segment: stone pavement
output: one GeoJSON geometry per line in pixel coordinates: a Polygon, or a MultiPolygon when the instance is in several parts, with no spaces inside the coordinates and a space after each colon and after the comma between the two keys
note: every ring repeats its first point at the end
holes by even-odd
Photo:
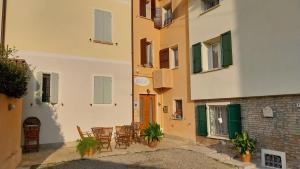
{"type": "MultiPolygon", "coordinates": [[[[161,150],[176,150],[174,149],[180,150],[191,151],[203,156],[213,159],[217,162],[230,165],[234,168],[243,169],[254,169],[257,167],[251,163],[243,163],[234,159],[227,155],[219,153],[215,150],[208,148],[203,145],[198,145],[182,140],[171,138],[166,138],[155,148],[150,148],[142,144],[132,144],[129,148],[125,149],[114,149],[114,143],[112,146],[114,151],[110,152],[105,152],[97,153],[91,158],[88,160],[100,160],[106,157],[115,156],[119,156],[131,154],[136,154],[140,153],[151,152],[155,153],[161,150]]],[[[17,169],[28,169],[34,165],[41,165],[54,164],[69,161],[80,160],[80,157],[75,148],[76,143],[69,143],[65,145],[60,147],[50,147],[42,149],[37,153],[33,153],[23,154],[23,158],[21,163],[17,169]]]]}

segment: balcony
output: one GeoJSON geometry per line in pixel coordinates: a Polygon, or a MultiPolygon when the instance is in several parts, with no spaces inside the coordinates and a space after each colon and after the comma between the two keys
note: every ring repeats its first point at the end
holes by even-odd
{"type": "Polygon", "coordinates": [[[154,89],[168,89],[173,88],[173,74],[172,70],[168,69],[160,69],[154,72],[153,73],[153,85],[154,89]]]}

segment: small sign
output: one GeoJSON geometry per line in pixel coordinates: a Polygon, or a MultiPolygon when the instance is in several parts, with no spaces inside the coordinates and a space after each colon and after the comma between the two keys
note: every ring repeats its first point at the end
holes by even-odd
{"type": "Polygon", "coordinates": [[[146,77],[136,77],[134,78],[134,82],[136,85],[143,86],[148,86],[150,84],[150,80],[146,77]]]}
{"type": "Polygon", "coordinates": [[[263,116],[266,117],[274,117],[272,108],[268,106],[264,108],[263,111],[263,116]]]}

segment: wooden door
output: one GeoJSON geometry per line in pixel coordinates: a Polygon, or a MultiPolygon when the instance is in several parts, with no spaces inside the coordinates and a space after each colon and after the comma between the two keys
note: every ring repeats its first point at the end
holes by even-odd
{"type": "Polygon", "coordinates": [[[155,99],[155,95],[140,95],[140,116],[141,128],[143,129],[147,127],[149,123],[156,122],[156,112],[155,99]]]}

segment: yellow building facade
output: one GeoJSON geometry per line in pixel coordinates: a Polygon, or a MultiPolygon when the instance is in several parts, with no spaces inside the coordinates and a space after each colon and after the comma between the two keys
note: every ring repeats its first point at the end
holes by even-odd
{"type": "Polygon", "coordinates": [[[188,1],[184,0],[140,0],[138,1],[133,1],[133,35],[134,95],[134,121],[142,123],[142,127],[146,127],[149,122],[158,122],[164,130],[165,134],[184,138],[195,141],[195,114],[194,105],[189,96],[189,74],[190,70],[189,63],[188,32],[188,1]]]}

